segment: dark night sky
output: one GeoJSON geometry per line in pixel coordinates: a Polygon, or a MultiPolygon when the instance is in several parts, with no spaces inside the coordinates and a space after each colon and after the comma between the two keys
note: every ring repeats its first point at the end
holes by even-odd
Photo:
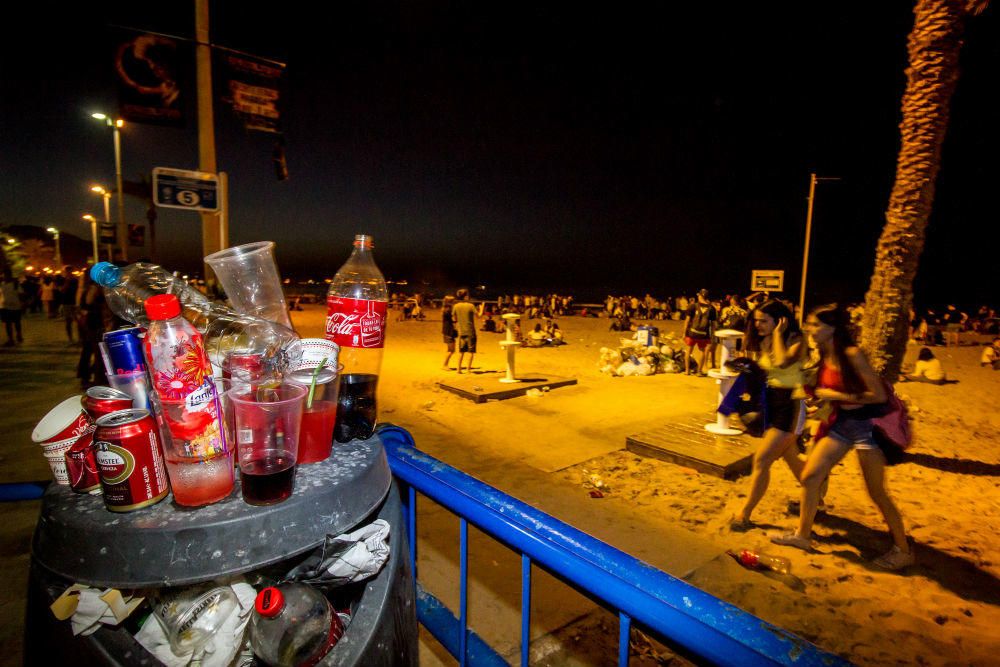
{"type": "MultiPolygon", "coordinates": [[[[441,287],[462,283],[569,290],[581,296],[626,290],[663,295],[700,288],[747,291],[751,268],[786,269],[786,294],[797,299],[809,172],[844,180],[820,184],[816,202],[809,300],[860,299],[868,281],[895,165],[899,100],[904,84],[905,42],[912,18],[910,2],[792,3],[771,7],[713,3],[682,12],[662,2],[598,6],[522,3],[334,3],[322,13],[311,4],[255,11],[248,2],[213,2],[212,41],[288,62],[286,138],[290,181],[275,180],[267,136],[245,133],[221,103],[216,102],[217,162],[231,177],[231,243],[276,240],[285,276],[329,277],[345,258],[354,232],[375,234],[378,261],[389,278],[426,279],[441,287]]],[[[92,181],[114,182],[111,133],[87,116],[91,110],[116,108],[104,28],[115,23],[188,36],[193,32],[193,3],[155,3],[162,10],[138,9],[131,3],[108,3],[103,10],[38,8],[4,46],[0,82],[0,224],[52,224],[87,238],[82,212],[100,213],[99,201],[86,190],[92,181]]],[[[995,301],[997,226],[991,195],[1000,181],[996,158],[1000,144],[992,99],[1000,53],[995,7],[970,25],[932,221],[918,283],[919,301],[995,301]]],[[[132,181],[155,166],[198,168],[194,110],[190,94],[187,130],[130,124],[123,133],[124,173],[132,181]]],[[[159,261],[170,268],[195,269],[201,254],[198,216],[162,209],[158,225],[159,261]]],[[[127,218],[143,220],[143,205],[128,201],[127,218]]]]}

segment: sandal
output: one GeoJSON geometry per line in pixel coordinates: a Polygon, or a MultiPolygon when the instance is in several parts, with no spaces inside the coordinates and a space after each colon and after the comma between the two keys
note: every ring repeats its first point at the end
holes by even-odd
{"type": "Polygon", "coordinates": [[[915,557],[912,551],[903,552],[899,547],[894,545],[889,551],[873,561],[874,565],[880,568],[891,571],[896,571],[915,564],[915,557]]]}
{"type": "Polygon", "coordinates": [[[745,533],[757,526],[749,519],[737,519],[734,517],[729,524],[730,531],[740,533],[745,533]]]}
{"type": "Polygon", "coordinates": [[[777,544],[787,546],[791,546],[808,552],[812,552],[812,545],[810,540],[802,537],[793,532],[789,532],[779,535],[775,535],[770,537],[771,542],[777,544]]]}

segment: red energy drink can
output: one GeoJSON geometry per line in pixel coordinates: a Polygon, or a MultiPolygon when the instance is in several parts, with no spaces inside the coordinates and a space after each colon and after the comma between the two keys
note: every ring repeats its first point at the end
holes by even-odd
{"type": "Polygon", "coordinates": [[[94,441],[93,432],[80,438],[76,444],[65,454],[66,464],[70,486],[73,491],[80,493],[88,493],[101,489],[101,484],[94,451],[94,441]]]}
{"type": "Polygon", "coordinates": [[[132,396],[119,390],[103,386],[96,386],[87,389],[82,401],[84,409],[94,421],[105,415],[118,411],[132,408],[133,401],[132,396]]]}
{"type": "Polygon", "coordinates": [[[169,489],[160,442],[155,422],[147,410],[128,408],[98,418],[94,444],[96,461],[107,509],[116,512],[126,512],[153,505],[167,496],[169,489]]]}

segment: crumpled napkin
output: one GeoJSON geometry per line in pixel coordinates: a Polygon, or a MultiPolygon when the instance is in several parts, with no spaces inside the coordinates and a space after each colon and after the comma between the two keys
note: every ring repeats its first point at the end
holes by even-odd
{"type": "Polygon", "coordinates": [[[285,580],[306,583],[328,585],[339,585],[362,581],[371,577],[378,573],[388,559],[390,551],[388,543],[390,526],[386,520],[378,519],[355,531],[337,536],[328,536],[320,552],[311,556],[289,572],[285,580]]]}
{"type": "Polygon", "coordinates": [[[95,632],[102,624],[117,625],[127,618],[143,601],[143,597],[122,594],[119,590],[112,588],[102,590],[79,584],[73,584],[49,607],[58,620],[70,619],[74,636],[79,635],[86,636],[95,632]]]}
{"type": "Polygon", "coordinates": [[[235,609],[208,643],[197,651],[178,656],[172,650],[161,624],[152,615],[135,636],[136,640],[159,660],[169,667],[182,667],[196,662],[203,667],[227,667],[242,647],[244,640],[244,633],[252,612],[256,595],[255,589],[247,583],[239,582],[230,585],[239,600],[239,608],[235,609]]]}

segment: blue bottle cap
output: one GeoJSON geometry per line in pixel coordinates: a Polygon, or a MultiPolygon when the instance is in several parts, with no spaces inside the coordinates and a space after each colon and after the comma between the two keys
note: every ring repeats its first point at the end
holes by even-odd
{"type": "Polygon", "coordinates": [[[109,262],[99,262],[91,268],[90,274],[95,283],[104,287],[115,287],[120,281],[121,270],[116,266],[109,262]]]}

